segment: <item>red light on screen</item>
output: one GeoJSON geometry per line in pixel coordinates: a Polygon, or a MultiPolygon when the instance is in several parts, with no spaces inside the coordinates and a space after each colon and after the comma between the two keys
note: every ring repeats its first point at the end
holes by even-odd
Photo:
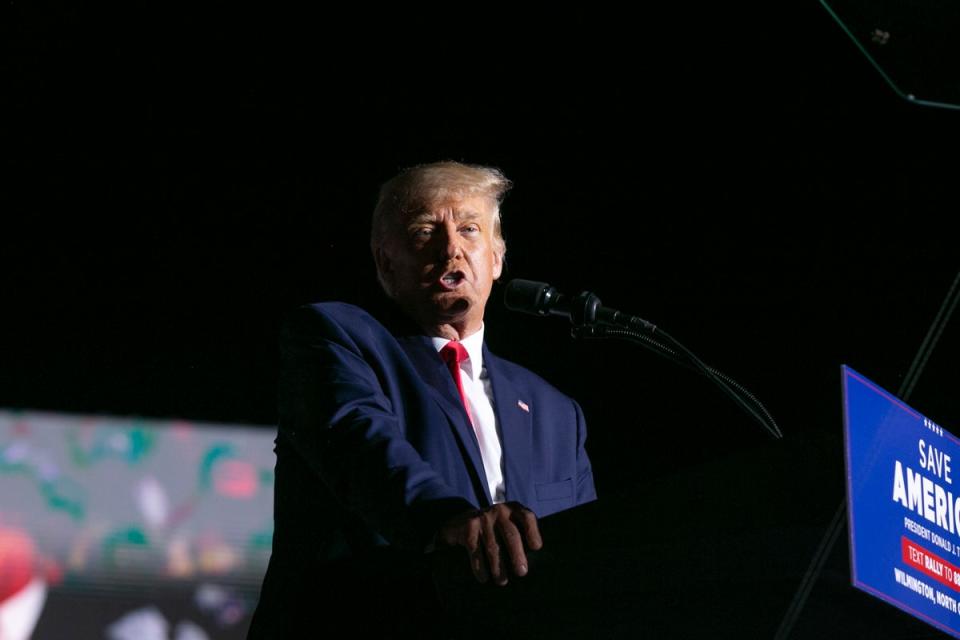
{"type": "Polygon", "coordinates": [[[35,548],[32,540],[24,533],[18,530],[0,527],[0,603],[14,595],[24,588],[33,578],[33,571],[35,555],[35,548]]]}
{"type": "Polygon", "coordinates": [[[227,497],[238,499],[250,499],[256,494],[258,487],[258,474],[251,463],[239,460],[225,460],[216,465],[213,472],[213,481],[216,492],[227,497]]]}

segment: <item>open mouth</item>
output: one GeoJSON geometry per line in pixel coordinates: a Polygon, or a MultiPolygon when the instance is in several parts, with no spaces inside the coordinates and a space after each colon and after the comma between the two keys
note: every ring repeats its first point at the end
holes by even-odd
{"type": "Polygon", "coordinates": [[[458,271],[455,271],[446,273],[439,279],[439,283],[446,289],[453,289],[460,285],[465,280],[465,273],[458,271]]]}

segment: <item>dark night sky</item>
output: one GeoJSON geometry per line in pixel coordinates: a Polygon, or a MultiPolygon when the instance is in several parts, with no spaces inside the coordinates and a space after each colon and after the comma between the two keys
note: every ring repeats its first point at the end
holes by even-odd
{"type": "MultiPolygon", "coordinates": [[[[402,166],[445,158],[498,165],[517,185],[503,206],[509,276],[545,280],[570,293],[589,289],[610,305],[655,321],[708,362],[739,380],[765,402],[787,436],[776,444],[703,380],[632,346],[572,342],[562,322],[515,316],[502,309],[497,288],[488,313],[488,338],[494,350],[536,370],[582,402],[591,428],[590,444],[600,492],[622,497],[653,495],[684,536],[703,537],[703,517],[718,544],[747,533],[786,538],[783,586],[759,629],[773,625],[830,515],[843,496],[839,372],[843,362],[895,392],[957,272],[954,235],[945,232],[943,219],[954,212],[958,113],[916,107],[897,98],[820,6],[756,12],[725,5],[691,17],[689,8],[651,9],[642,22],[617,15],[544,15],[524,23],[508,13],[490,15],[478,24],[451,15],[447,24],[384,16],[387,27],[359,27],[323,14],[154,15],[145,10],[103,16],[63,7],[42,12],[14,2],[5,8],[4,123],[1,144],[6,179],[0,284],[4,299],[0,406],[270,424],[275,420],[276,332],[284,310],[323,298],[363,302],[377,295],[365,239],[377,186],[402,166]]],[[[947,330],[910,402],[948,428],[960,420],[954,355],[960,342],[956,320],[947,330]]]]}

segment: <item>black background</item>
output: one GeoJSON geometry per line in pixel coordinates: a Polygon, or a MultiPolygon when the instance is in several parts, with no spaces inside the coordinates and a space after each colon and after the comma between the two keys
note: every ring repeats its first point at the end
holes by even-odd
{"type": "MultiPolygon", "coordinates": [[[[180,14],[139,8],[100,14],[62,4],[41,9],[11,2],[4,7],[3,118],[2,312],[0,407],[270,424],[275,422],[276,334],[283,312],[305,302],[334,298],[362,304],[378,295],[366,242],[377,186],[404,166],[447,158],[496,165],[517,184],[502,207],[508,247],[506,276],[545,280],[569,293],[589,289],[610,305],[650,319],[762,398],[786,436],[776,443],[703,379],[627,344],[573,342],[564,323],[509,314],[496,287],[487,314],[487,339],[497,353],[531,367],[582,403],[591,429],[589,443],[599,493],[619,505],[639,540],[668,540],[726,557],[753,544],[743,563],[722,564],[716,581],[738,585],[731,606],[697,609],[712,632],[770,637],[844,489],[839,366],[844,363],[896,392],[956,273],[955,235],[945,231],[955,207],[958,113],[919,107],[898,99],[821,7],[643,7],[639,14],[545,6],[523,19],[507,7],[477,7],[472,14],[391,15],[358,6],[357,15],[225,6],[180,14]]],[[[923,627],[847,588],[842,540],[797,632],[812,637],[827,629],[920,637],[923,627]]],[[[909,401],[949,430],[959,418],[958,377],[953,362],[960,334],[951,323],[909,401]]],[[[677,572],[693,569],[703,554],[679,555],[677,572]]]]}

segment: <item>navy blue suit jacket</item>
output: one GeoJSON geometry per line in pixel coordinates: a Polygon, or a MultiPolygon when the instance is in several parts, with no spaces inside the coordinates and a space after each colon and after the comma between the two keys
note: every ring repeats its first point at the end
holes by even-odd
{"type": "MultiPolygon", "coordinates": [[[[272,595],[298,590],[313,568],[388,546],[420,554],[444,521],[461,512],[491,505],[478,445],[450,373],[427,337],[406,330],[393,333],[360,308],[342,303],[321,303],[299,309],[286,324],[282,338],[283,363],[280,387],[280,423],[277,444],[274,551],[261,597],[261,609],[272,595]]],[[[577,403],[528,370],[493,355],[484,344],[484,363],[491,382],[502,447],[506,500],[520,502],[540,517],[596,499],[590,462],[584,447],[586,436],[583,414],[577,403]]]]}

